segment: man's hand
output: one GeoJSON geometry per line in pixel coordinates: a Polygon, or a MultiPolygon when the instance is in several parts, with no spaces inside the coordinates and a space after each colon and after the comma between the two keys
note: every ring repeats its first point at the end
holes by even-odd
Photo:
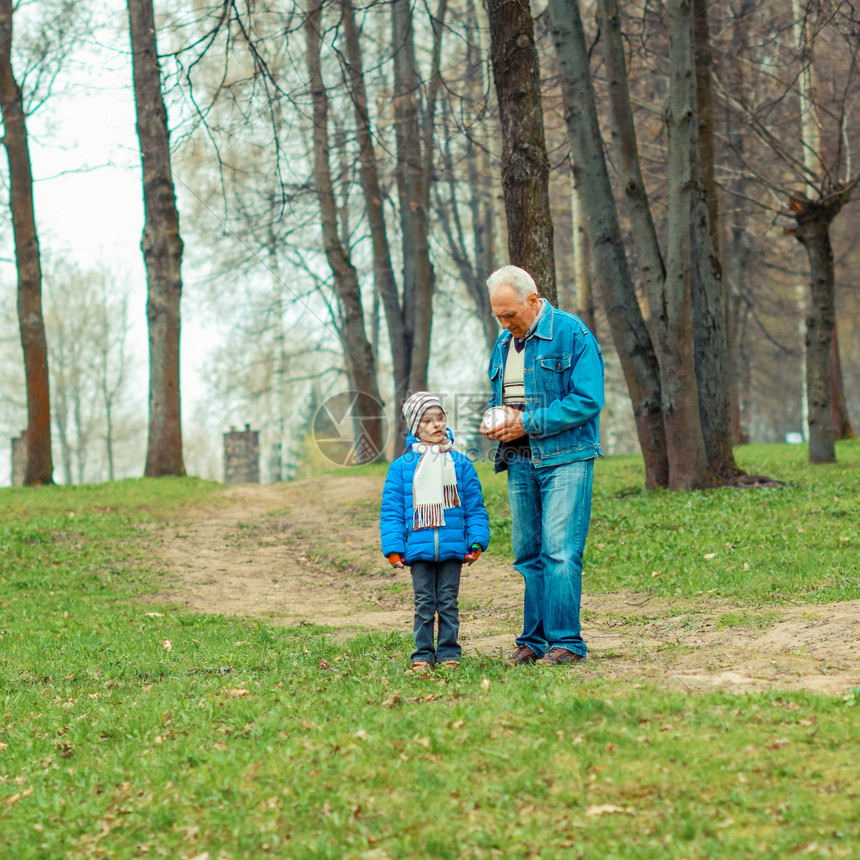
{"type": "Polygon", "coordinates": [[[401,568],[401,570],[405,566],[399,553],[390,553],[387,557],[391,565],[396,568],[401,568]]]}
{"type": "Polygon", "coordinates": [[[507,419],[503,422],[489,429],[482,423],[478,431],[486,437],[493,440],[503,442],[507,442],[527,435],[523,425],[521,412],[511,407],[504,407],[507,413],[507,419]]]}

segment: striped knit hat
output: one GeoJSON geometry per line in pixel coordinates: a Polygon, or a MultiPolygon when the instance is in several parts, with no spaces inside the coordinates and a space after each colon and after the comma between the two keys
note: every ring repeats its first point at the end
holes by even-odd
{"type": "Polygon", "coordinates": [[[437,396],[425,391],[414,392],[403,404],[402,413],[408,429],[413,435],[417,436],[417,432],[420,421],[426,411],[430,408],[436,407],[441,408],[447,419],[447,413],[441,401],[437,396]]]}

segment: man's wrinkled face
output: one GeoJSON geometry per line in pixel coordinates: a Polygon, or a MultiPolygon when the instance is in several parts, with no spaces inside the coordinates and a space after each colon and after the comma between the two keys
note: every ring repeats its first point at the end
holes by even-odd
{"type": "Polygon", "coordinates": [[[528,331],[540,311],[541,301],[536,293],[531,294],[523,301],[517,294],[513,287],[503,283],[490,294],[490,301],[493,314],[503,328],[507,330],[516,338],[523,338],[528,331]]]}

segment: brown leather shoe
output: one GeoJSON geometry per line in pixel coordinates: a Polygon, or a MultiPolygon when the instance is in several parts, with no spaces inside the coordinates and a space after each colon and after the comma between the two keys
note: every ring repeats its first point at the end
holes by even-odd
{"type": "Polygon", "coordinates": [[[505,664],[509,669],[518,665],[529,664],[536,662],[538,658],[536,653],[530,647],[523,645],[519,645],[513,653],[506,659],[505,664]]]}
{"type": "Polygon", "coordinates": [[[560,647],[553,647],[548,650],[542,658],[536,660],[535,662],[539,664],[550,665],[562,665],[572,663],[576,663],[585,661],[585,656],[560,647]]]}

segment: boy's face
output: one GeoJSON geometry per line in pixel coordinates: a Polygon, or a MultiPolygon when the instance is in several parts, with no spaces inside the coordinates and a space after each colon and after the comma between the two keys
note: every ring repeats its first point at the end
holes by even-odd
{"type": "Polygon", "coordinates": [[[417,436],[420,441],[434,444],[447,440],[447,433],[446,435],[447,424],[445,413],[439,407],[430,407],[423,414],[419,422],[417,430],[417,436]]]}

